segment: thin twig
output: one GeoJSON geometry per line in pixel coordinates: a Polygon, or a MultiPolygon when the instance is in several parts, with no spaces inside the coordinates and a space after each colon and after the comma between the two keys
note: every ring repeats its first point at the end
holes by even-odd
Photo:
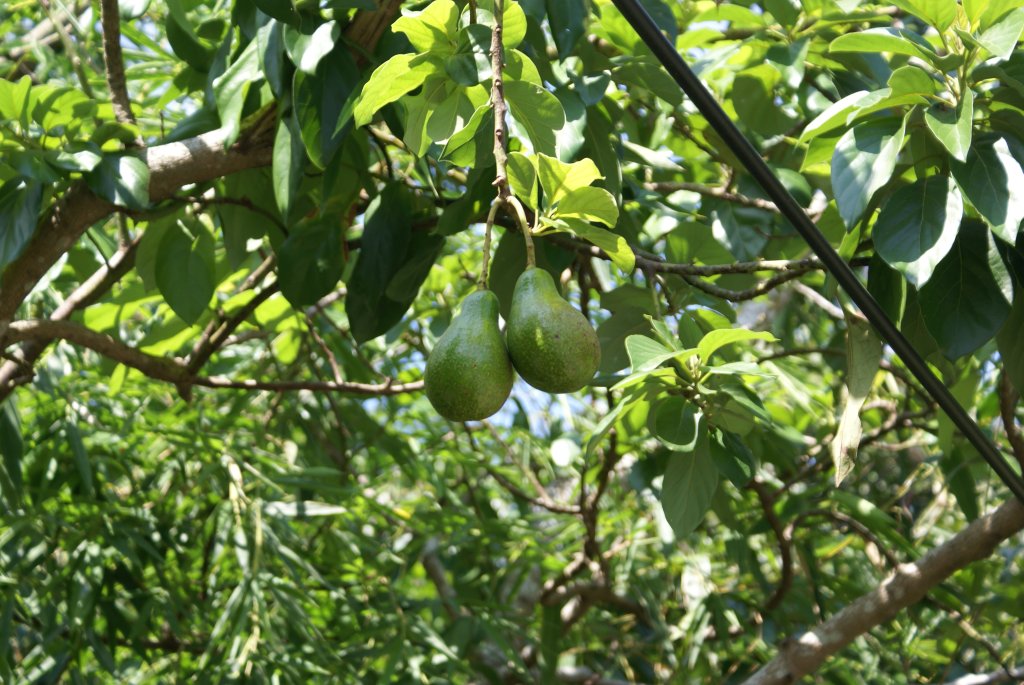
{"type": "Polygon", "coordinates": [[[759,500],[766,519],[773,531],[779,545],[781,562],[780,577],[779,583],[775,590],[765,604],[764,611],[769,612],[778,607],[786,594],[791,588],[793,580],[793,570],[791,540],[791,530],[784,527],[775,510],[775,499],[765,486],[755,479],[750,481],[749,488],[755,492],[759,500]]]}
{"type": "Polygon", "coordinates": [[[1005,370],[1001,375],[999,386],[999,396],[1000,414],[1007,437],[1014,455],[1024,470],[1024,436],[1016,423],[1015,410],[1020,395],[1012,383],[1005,370]]]}

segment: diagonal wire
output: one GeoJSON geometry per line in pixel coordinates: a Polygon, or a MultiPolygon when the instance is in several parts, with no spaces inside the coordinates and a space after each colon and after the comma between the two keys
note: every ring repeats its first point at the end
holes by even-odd
{"type": "Polygon", "coordinates": [[[1011,467],[998,449],[931,370],[918,352],[893,323],[852,271],[773,173],[753,146],[739,130],[637,0],[611,0],[717,133],[777,206],[780,212],[802,236],[824,265],[915,377],[1020,502],[1024,504],[1024,481],[1011,467]]]}

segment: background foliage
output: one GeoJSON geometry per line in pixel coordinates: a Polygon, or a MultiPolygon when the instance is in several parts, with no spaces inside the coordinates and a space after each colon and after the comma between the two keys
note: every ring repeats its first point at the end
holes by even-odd
{"type": "MultiPolygon", "coordinates": [[[[490,106],[492,2],[376,3],[370,0],[14,0],[0,10],[0,305],[6,361],[0,372],[0,679],[4,682],[741,682],[772,656],[783,639],[815,625],[1006,498],[1004,488],[863,322],[608,1],[508,0],[503,17],[511,184],[535,225],[538,261],[598,328],[603,364],[592,386],[573,396],[546,396],[519,382],[503,411],[485,423],[448,424],[419,392],[424,359],[479,273],[483,221],[494,194],[493,112],[490,106]],[[121,32],[122,58],[104,50],[101,9],[121,32]]],[[[1024,91],[1023,10],[1012,0],[676,2],[642,3],[907,335],[994,440],[1024,463],[1019,392],[1024,386],[1024,91]]],[[[1024,659],[1024,551],[1018,538],[933,589],[921,604],[862,635],[815,676],[826,683],[939,683],[967,673],[1005,674],[1024,659]]],[[[506,307],[526,254],[514,219],[500,214],[489,284],[506,307]]]]}

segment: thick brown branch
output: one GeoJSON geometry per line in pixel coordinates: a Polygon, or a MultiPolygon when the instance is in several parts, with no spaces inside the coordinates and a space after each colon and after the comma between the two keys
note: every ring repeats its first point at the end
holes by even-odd
{"type": "MultiPolygon", "coordinates": [[[[54,320],[66,320],[75,312],[83,309],[105,293],[133,267],[136,251],[141,237],[121,249],[68,296],[54,311],[50,318],[54,320]]],[[[18,363],[6,362],[0,365],[0,403],[13,391],[26,368],[30,370],[49,344],[47,340],[35,339],[25,342],[19,351],[18,363]]]]}
{"type": "MultiPolygon", "coordinates": [[[[131,108],[131,103],[127,90],[123,57],[120,41],[120,21],[118,0],[101,0],[100,4],[105,71],[115,117],[119,122],[135,124],[136,120],[131,108]]],[[[136,142],[141,146],[143,141],[140,139],[136,142]]]]}
{"type": "Polygon", "coordinates": [[[929,590],[966,565],[990,555],[998,544],[1024,529],[1024,506],[1012,498],[987,516],[978,519],[946,542],[932,550],[916,562],[900,565],[892,576],[816,628],[786,643],[776,657],[745,681],[745,685],[784,685],[792,683],[813,672],[830,656],[873,628],[892,619],[903,609],[921,600],[929,590]]]}
{"type": "MultiPolygon", "coordinates": [[[[41,219],[33,236],[20,257],[6,267],[0,282],[0,321],[11,319],[28,293],[60,256],[72,247],[88,228],[114,211],[115,205],[92,194],[84,183],[75,183],[65,194],[41,219]]],[[[204,182],[239,171],[270,164],[272,137],[261,138],[244,147],[224,148],[225,131],[217,130],[186,140],[153,147],[141,151],[140,156],[148,165],[150,174],[149,193],[152,202],[167,199],[184,184],[204,182]]]]}
{"type": "Polygon", "coordinates": [[[135,369],[154,379],[180,383],[186,379],[187,370],[183,364],[173,359],[150,355],[131,347],[107,334],[96,332],[75,322],[52,320],[31,320],[11,322],[4,338],[5,344],[30,340],[50,341],[59,339],[67,341],[90,350],[135,369]]]}

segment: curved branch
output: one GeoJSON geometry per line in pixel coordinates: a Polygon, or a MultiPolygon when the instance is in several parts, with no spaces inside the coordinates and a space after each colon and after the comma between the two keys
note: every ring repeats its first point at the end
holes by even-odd
{"type": "MultiPolygon", "coordinates": [[[[149,196],[151,203],[167,199],[184,185],[205,182],[240,171],[270,165],[274,133],[273,127],[260,120],[253,131],[244,132],[237,144],[226,147],[226,130],[211,131],[189,139],[152,147],[139,153],[149,168],[149,196]]],[[[24,248],[20,257],[8,265],[0,276],[0,322],[9,321],[34,286],[62,255],[69,250],[89,227],[115,211],[115,205],[92,194],[83,182],[73,184],[41,218],[31,240],[24,248]]],[[[401,5],[401,0],[384,0],[376,11],[360,12],[346,30],[346,35],[354,49],[368,51],[372,49],[401,5]]]]}
{"type": "Polygon", "coordinates": [[[892,576],[814,629],[785,643],[777,656],[748,679],[743,685],[787,685],[816,670],[827,659],[861,635],[896,616],[901,610],[921,600],[929,590],[972,562],[988,557],[998,544],[1024,529],[1024,506],[1012,498],[987,516],[978,519],[946,542],[933,549],[916,562],[900,565],[892,576]]]}
{"type": "Polygon", "coordinates": [[[25,341],[62,339],[88,349],[141,372],[153,379],[171,382],[183,387],[194,386],[236,389],[283,391],[307,390],[333,392],[365,396],[387,396],[419,391],[423,388],[423,382],[395,383],[390,379],[378,384],[348,382],[282,381],[235,380],[223,377],[194,377],[185,363],[179,360],[147,354],[106,334],[97,332],[73,322],[53,320],[29,320],[13,322],[9,325],[3,339],[5,345],[25,341]]]}

